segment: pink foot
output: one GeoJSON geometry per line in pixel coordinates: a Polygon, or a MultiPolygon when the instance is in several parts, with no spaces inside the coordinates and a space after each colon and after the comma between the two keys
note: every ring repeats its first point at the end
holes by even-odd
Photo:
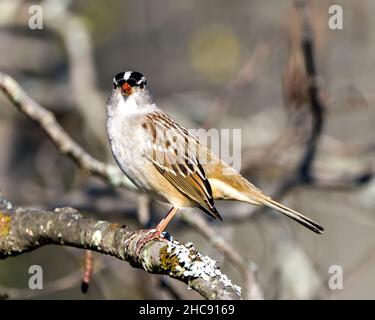
{"type": "Polygon", "coordinates": [[[148,230],[144,230],[143,232],[148,234],[146,235],[141,237],[141,238],[137,243],[136,255],[139,255],[140,252],[147,243],[154,240],[165,241],[166,241],[166,239],[159,230],[155,229],[150,229],[148,230]]]}

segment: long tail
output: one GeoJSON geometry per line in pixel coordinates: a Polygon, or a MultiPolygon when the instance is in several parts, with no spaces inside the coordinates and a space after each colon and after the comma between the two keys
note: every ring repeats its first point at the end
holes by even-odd
{"type": "Polygon", "coordinates": [[[276,210],[284,214],[290,218],[294,220],[311,230],[319,234],[321,234],[324,232],[324,228],[317,223],[298,212],[283,205],[262,194],[261,194],[257,196],[256,197],[256,201],[266,206],[276,210]]]}
{"type": "Polygon", "coordinates": [[[234,169],[220,160],[216,166],[217,167],[211,167],[209,173],[209,180],[213,191],[214,199],[221,200],[236,200],[255,205],[264,205],[280,212],[311,230],[319,234],[324,233],[324,228],[317,223],[298,212],[283,205],[273,200],[268,196],[264,194],[261,190],[252,184],[234,169]],[[217,174],[216,170],[222,173],[225,169],[226,174],[220,176],[220,179],[216,178],[217,174]]]}

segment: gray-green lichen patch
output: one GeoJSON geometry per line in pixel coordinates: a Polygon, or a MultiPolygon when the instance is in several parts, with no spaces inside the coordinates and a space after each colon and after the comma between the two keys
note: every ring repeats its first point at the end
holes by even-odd
{"type": "Polygon", "coordinates": [[[193,243],[190,242],[184,245],[183,245],[176,241],[168,241],[166,246],[160,249],[160,256],[162,264],[162,268],[165,270],[170,270],[170,275],[182,276],[189,279],[199,278],[211,282],[213,286],[219,286],[234,290],[241,297],[241,287],[234,285],[228,277],[220,271],[216,261],[207,256],[203,256],[202,254],[195,250],[193,243]]]}

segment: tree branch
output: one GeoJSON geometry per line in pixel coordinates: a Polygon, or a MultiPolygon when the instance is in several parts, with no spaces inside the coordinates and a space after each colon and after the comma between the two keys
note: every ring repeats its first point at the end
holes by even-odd
{"type": "Polygon", "coordinates": [[[149,242],[138,252],[139,244],[148,233],[144,231],[131,231],[125,226],[83,217],[77,210],[68,207],[55,209],[54,211],[35,210],[17,207],[2,198],[0,204],[0,259],[21,254],[49,244],[62,245],[87,249],[110,255],[130,263],[133,267],[143,269],[148,272],[168,275],[187,284],[207,299],[241,299],[240,287],[233,285],[226,275],[222,274],[215,261],[199,253],[191,243],[181,244],[168,238],[149,242]]]}

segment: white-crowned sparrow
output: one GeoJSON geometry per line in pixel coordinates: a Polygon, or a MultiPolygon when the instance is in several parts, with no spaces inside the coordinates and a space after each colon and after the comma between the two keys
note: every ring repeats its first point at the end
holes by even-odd
{"type": "Polygon", "coordinates": [[[113,155],[118,165],[131,181],[139,188],[154,198],[171,204],[172,208],[166,217],[158,225],[154,235],[159,236],[176,212],[180,209],[186,207],[198,207],[213,217],[221,219],[215,207],[214,200],[236,200],[245,202],[255,205],[264,205],[279,211],[317,233],[322,233],[324,229],[317,223],[297,212],[273,200],[239,174],[236,170],[215,155],[206,147],[201,144],[189,132],[156,106],[155,102],[147,86],[146,78],[138,72],[130,71],[117,74],[113,80],[113,89],[107,103],[107,129],[113,155]]]}

